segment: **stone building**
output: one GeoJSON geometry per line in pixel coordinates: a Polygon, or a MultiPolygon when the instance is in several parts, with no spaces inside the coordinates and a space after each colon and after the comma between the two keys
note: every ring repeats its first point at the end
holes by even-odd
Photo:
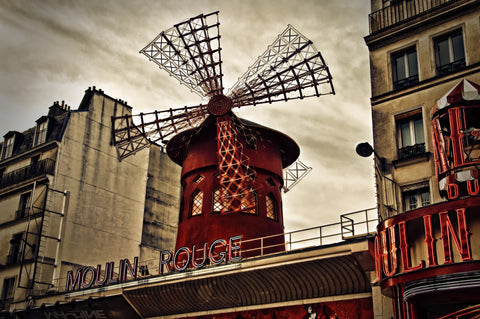
{"type": "Polygon", "coordinates": [[[480,287],[479,273],[480,247],[478,167],[480,143],[480,102],[479,98],[480,68],[480,51],[478,45],[480,38],[480,2],[472,0],[401,0],[397,1],[371,0],[370,33],[365,39],[370,54],[371,102],[379,216],[381,221],[377,228],[374,252],[377,276],[376,283],[382,290],[381,310],[377,311],[378,317],[411,318],[452,318],[477,316],[480,310],[478,294],[480,287]]]}
{"type": "Polygon", "coordinates": [[[431,107],[463,78],[480,83],[480,50],[477,44],[480,39],[480,26],[478,1],[393,1],[371,0],[370,34],[365,37],[370,53],[371,77],[371,99],[374,148],[379,157],[384,159],[384,167],[377,176],[378,196],[380,214],[383,219],[418,207],[443,201],[435,177],[431,125],[431,107]]]}
{"type": "MultiPolygon", "coordinates": [[[[154,146],[120,162],[113,143],[111,117],[131,113],[131,107],[124,102],[112,98],[94,87],[87,89],[78,109],[74,110],[62,103],[55,102],[48,110],[48,114],[39,118],[34,127],[23,132],[9,131],[1,144],[0,175],[0,251],[4,259],[0,261],[1,306],[5,313],[14,309],[18,303],[33,302],[36,296],[55,292],[55,288],[65,281],[65,275],[68,270],[88,265],[104,265],[113,261],[118,269],[118,261],[124,258],[147,260],[157,255],[159,250],[174,247],[175,241],[180,192],[179,181],[179,169],[158,146],[154,146]]],[[[140,267],[146,273],[146,264],[140,267]]]]}

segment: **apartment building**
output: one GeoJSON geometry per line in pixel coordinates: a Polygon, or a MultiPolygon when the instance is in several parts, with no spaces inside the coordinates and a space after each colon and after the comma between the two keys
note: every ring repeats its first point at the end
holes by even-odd
{"type": "Polygon", "coordinates": [[[159,146],[153,146],[130,158],[119,161],[112,137],[112,116],[119,116],[132,113],[126,102],[111,97],[94,87],[87,89],[78,109],[74,110],[65,104],[56,102],[48,109],[48,113],[35,121],[33,127],[23,132],[11,131],[4,135],[4,141],[0,145],[0,248],[1,252],[0,269],[1,301],[2,313],[6,315],[16,308],[16,304],[32,301],[36,296],[54,293],[60,282],[64,282],[67,271],[78,267],[116,262],[124,258],[148,260],[160,250],[174,247],[178,215],[180,191],[179,182],[180,170],[159,146]]]}
{"type": "Polygon", "coordinates": [[[377,228],[375,255],[377,266],[377,284],[382,288],[382,294],[393,300],[392,309],[385,303],[385,315],[391,311],[394,318],[435,318],[443,316],[454,319],[464,309],[477,304],[477,310],[464,310],[468,313],[477,313],[480,301],[472,291],[479,289],[478,272],[480,259],[478,218],[478,171],[480,142],[478,138],[480,125],[478,86],[480,82],[480,2],[471,0],[371,0],[370,33],[365,38],[370,53],[371,103],[379,216],[382,221],[377,228]],[[465,278],[472,280],[468,285],[465,278]]]}

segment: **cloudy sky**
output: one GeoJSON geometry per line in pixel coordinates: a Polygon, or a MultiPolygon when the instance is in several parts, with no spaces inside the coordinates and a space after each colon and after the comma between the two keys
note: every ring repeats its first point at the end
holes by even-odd
{"type": "Polygon", "coordinates": [[[94,85],[112,97],[126,100],[134,109],[134,113],[200,104],[199,98],[138,52],[161,31],[198,14],[219,11],[224,80],[226,92],[277,36],[290,24],[311,40],[323,56],[332,73],[336,95],[235,109],[239,116],[283,132],[292,137],[301,147],[300,160],[313,168],[308,176],[283,197],[286,231],[337,222],[340,214],[375,206],[375,197],[372,158],[360,158],[355,152],[356,143],[371,140],[370,92],[368,50],[362,38],[368,34],[369,0],[265,0],[261,1],[249,0],[136,0],[83,1],[53,0],[1,0],[0,5],[0,109],[0,137],[10,130],[22,131],[34,125],[36,119],[45,114],[53,101],[64,101],[73,108],[77,108],[87,88],[94,85]]]}

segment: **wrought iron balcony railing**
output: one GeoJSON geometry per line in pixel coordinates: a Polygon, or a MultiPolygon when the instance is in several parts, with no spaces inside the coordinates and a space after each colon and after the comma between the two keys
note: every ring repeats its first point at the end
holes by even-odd
{"type": "Polygon", "coordinates": [[[393,82],[393,86],[394,90],[399,90],[413,86],[417,84],[418,84],[419,80],[418,75],[414,75],[416,76],[413,76],[396,81],[393,82]]]}
{"type": "Polygon", "coordinates": [[[44,159],[35,163],[21,168],[11,172],[3,175],[0,180],[0,189],[9,186],[13,185],[32,178],[41,176],[47,174],[54,174],[55,161],[51,159],[44,159]]]}
{"type": "Polygon", "coordinates": [[[459,0],[391,0],[390,5],[372,13],[369,15],[370,29],[370,34],[374,33],[381,30],[419,15],[426,13],[443,5],[454,2],[459,0]]]}
{"type": "Polygon", "coordinates": [[[403,147],[398,150],[399,152],[399,160],[404,159],[412,158],[426,153],[425,144],[426,143],[421,143],[417,144],[403,147]]]}

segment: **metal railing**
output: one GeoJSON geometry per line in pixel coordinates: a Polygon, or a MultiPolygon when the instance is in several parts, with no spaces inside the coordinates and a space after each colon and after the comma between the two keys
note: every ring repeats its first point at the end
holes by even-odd
{"type": "MultiPolygon", "coordinates": [[[[371,208],[340,215],[340,222],[284,233],[256,238],[250,239],[242,239],[239,243],[241,246],[241,259],[246,260],[270,255],[281,252],[299,250],[312,247],[318,247],[340,243],[367,236],[375,233],[378,222],[377,208],[371,208]]],[[[138,266],[138,275],[137,279],[140,280],[161,275],[160,272],[160,251],[159,256],[152,259],[139,261],[138,266]]],[[[48,293],[62,293],[66,292],[66,277],[54,278],[54,283],[46,289],[35,291],[34,295],[42,295],[48,293]]],[[[215,267],[204,260],[207,258],[202,248],[198,248],[193,256],[198,264],[204,264],[204,268],[215,267]]],[[[214,255],[215,259],[219,259],[219,251],[211,251],[214,255]]],[[[117,265],[113,271],[114,275],[119,273],[119,268],[117,265]]],[[[222,250],[222,245],[219,245],[219,249],[222,250]]]]}
{"type": "Polygon", "coordinates": [[[405,0],[401,1],[397,0],[391,0],[390,5],[372,13],[369,15],[370,33],[371,34],[409,19],[421,14],[426,13],[443,5],[454,2],[459,0],[405,0]]]}
{"type": "Polygon", "coordinates": [[[417,144],[411,145],[403,147],[398,150],[398,158],[399,160],[412,158],[418,156],[422,155],[426,153],[425,143],[419,143],[417,144]]]}
{"type": "Polygon", "coordinates": [[[29,179],[47,174],[54,174],[55,161],[51,159],[45,159],[37,162],[3,175],[0,180],[0,188],[2,188],[16,184],[29,179]]]}
{"type": "Polygon", "coordinates": [[[340,222],[289,232],[282,234],[272,235],[258,238],[242,240],[242,257],[251,255],[256,256],[262,256],[284,250],[289,251],[311,247],[327,245],[338,243],[351,239],[374,233],[378,222],[377,208],[371,208],[340,215],[340,222]]]}

